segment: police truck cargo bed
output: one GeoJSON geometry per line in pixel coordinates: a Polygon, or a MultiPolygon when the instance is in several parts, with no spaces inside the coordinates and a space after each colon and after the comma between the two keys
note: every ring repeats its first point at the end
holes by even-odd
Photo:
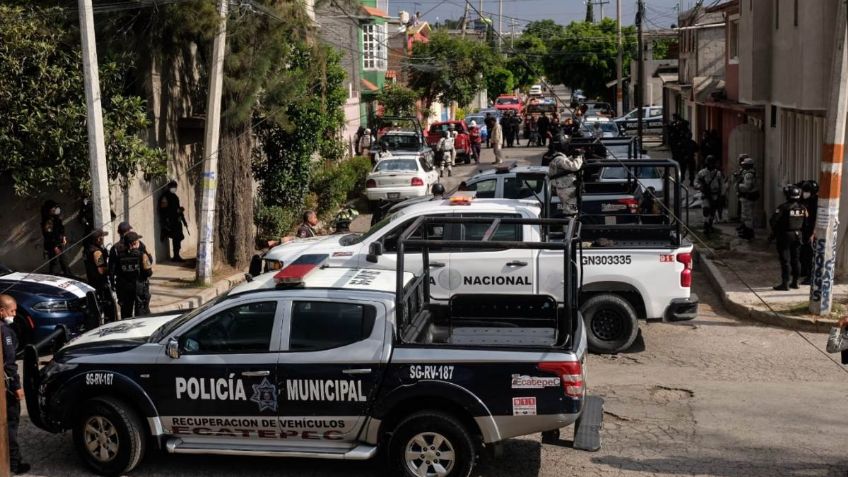
{"type": "MultiPolygon", "coordinates": [[[[577,307],[576,256],[579,228],[574,220],[511,219],[510,224],[560,227],[567,241],[533,243],[492,240],[433,242],[426,231],[466,223],[497,229],[497,219],[419,218],[398,237],[398,267],[394,270],[328,266],[329,254],[304,254],[281,269],[261,275],[187,314],[124,320],[95,329],[65,344],[47,365],[39,369],[37,348],[30,346],[26,351],[24,381],[30,418],[36,426],[50,432],[71,431],[80,457],[96,472],[110,476],[131,471],[151,444],[172,453],[210,454],[363,460],[374,457],[383,446],[391,476],[470,476],[479,449],[512,437],[541,432],[549,434],[577,422],[587,399],[584,364],[587,340],[577,307]],[[552,295],[503,294],[496,297],[459,293],[446,302],[430,300],[430,272],[436,247],[444,246],[475,249],[511,247],[558,251],[562,269],[560,300],[552,295]],[[418,273],[405,272],[405,253],[420,255],[418,273]]],[[[580,421],[592,436],[600,425],[594,418],[580,421]]]]}

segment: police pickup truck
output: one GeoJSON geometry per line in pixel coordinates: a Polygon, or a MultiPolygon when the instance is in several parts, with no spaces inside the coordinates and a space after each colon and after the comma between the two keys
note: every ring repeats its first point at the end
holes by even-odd
{"type": "MultiPolygon", "coordinates": [[[[589,348],[594,352],[615,353],[629,348],[638,335],[639,319],[688,320],[697,315],[698,297],[691,292],[693,245],[680,237],[679,204],[668,204],[675,212],[673,216],[641,216],[642,223],[608,225],[602,217],[597,224],[582,224],[583,234],[580,263],[580,303],[588,334],[589,348]]],[[[364,234],[335,235],[298,240],[274,248],[264,257],[266,269],[278,269],[305,254],[328,254],[333,266],[395,268],[397,264],[398,240],[401,233],[419,217],[508,218],[538,219],[546,214],[538,202],[501,199],[477,199],[459,193],[450,198],[418,202],[389,214],[364,234]]],[[[455,294],[553,294],[562,300],[560,283],[562,272],[557,250],[510,249],[484,250],[445,246],[430,253],[430,292],[434,300],[447,301],[455,294]]],[[[478,241],[487,235],[486,227],[476,223],[452,224],[433,226],[426,231],[431,240],[451,240],[478,241]]],[[[495,234],[498,240],[536,242],[546,240],[539,226],[513,224],[500,226],[495,234]]],[[[676,167],[672,161],[645,161],[643,166],[667,168],[676,167]]],[[[416,270],[423,265],[419,257],[410,256],[407,261],[410,270],[416,270]]],[[[598,164],[613,167],[612,160],[598,164]]]]}
{"type": "MultiPolygon", "coordinates": [[[[71,429],[77,450],[87,464],[101,474],[114,475],[130,471],[140,462],[149,444],[177,454],[210,454],[366,460],[384,448],[393,476],[469,476],[479,451],[512,437],[541,432],[549,439],[557,437],[559,429],[575,423],[576,446],[597,451],[603,401],[586,395],[585,355],[587,338],[577,309],[575,266],[558,279],[568,300],[561,304],[551,295],[454,296],[449,303],[429,302],[429,249],[440,244],[421,231],[469,221],[419,217],[399,240],[398,270],[328,267],[325,255],[306,254],[277,272],[263,274],[211,302],[183,315],[155,316],[110,323],[70,341],[39,371],[35,346],[26,349],[24,379],[29,413],[34,425],[53,433],[71,429]],[[424,267],[418,276],[404,272],[404,249],[421,251],[424,267]]],[[[482,241],[453,241],[449,245],[479,249],[524,247],[558,251],[573,262],[579,226],[576,221],[471,219],[493,231],[503,225],[558,227],[571,239],[555,243],[502,242],[491,233],[482,241]]]]}

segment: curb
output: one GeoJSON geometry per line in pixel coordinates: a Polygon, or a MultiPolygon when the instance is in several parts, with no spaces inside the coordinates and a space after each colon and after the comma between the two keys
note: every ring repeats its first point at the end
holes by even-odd
{"type": "Polygon", "coordinates": [[[186,310],[198,307],[213,299],[237,285],[245,281],[245,273],[241,273],[235,274],[214,283],[211,287],[202,289],[199,293],[194,296],[174,303],[152,307],[150,309],[151,314],[173,312],[173,311],[186,310]]]}
{"type": "Polygon", "coordinates": [[[826,319],[818,320],[761,310],[749,305],[744,305],[734,301],[730,296],[729,287],[723,274],[714,261],[703,253],[696,249],[698,260],[705,266],[704,270],[711,284],[717,292],[723,304],[732,315],[743,320],[751,321],[785,329],[824,333],[828,333],[832,327],[836,324],[836,320],[826,319]]]}

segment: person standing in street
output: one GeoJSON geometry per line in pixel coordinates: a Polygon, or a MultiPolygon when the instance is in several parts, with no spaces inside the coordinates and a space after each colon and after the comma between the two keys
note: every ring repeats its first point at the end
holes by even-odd
{"type": "Polygon", "coordinates": [[[69,267],[67,259],[64,253],[67,242],[67,238],[65,234],[65,229],[61,215],[61,208],[55,201],[49,200],[42,206],[42,222],[43,246],[45,254],[45,258],[49,261],[49,273],[54,274],[58,266],[64,276],[69,277],[73,277],[69,267]]]}
{"type": "MultiPolygon", "coordinates": [[[[103,305],[104,318],[107,323],[114,321],[117,317],[109,280],[108,253],[104,245],[104,238],[109,232],[99,229],[92,232],[86,239],[86,244],[84,250],[83,261],[85,266],[87,282],[94,288],[99,302],[103,305]]],[[[87,329],[92,329],[100,325],[100,323],[86,323],[87,329]]]]}
{"type": "Polygon", "coordinates": [[[366,128],[363,133],[359,140],[358,147],[358,154],[364,156],[369,156],[372,143],[371,129],[366,128]]]}
{"type": "Polygon", "coordinates": [[[160,196],[159,205],[160,240],[165,242],[168,246],[168,238],[172,241],[173,253],[171,259],[174,262],[183,262],[184,260],[180,255],[181,243],[184,238],[183,230],[183,226],[187,225],[184,215],[184,208],[180,206],[180,198],[176,195],[178,183],[173,179],[167,186],[166,191],[160,196]]]}
{"type": "Polygon", "coordinates": [[[539,141],[538,145],[543,147],[547,145],[547,136],[550,129],[551,124],[551,120],[548,115],[543,113],[537,122],[537,126],[539,141]]]}
{"type": "Polygon", "coordinates": [[[802,230],[801,239],[802,242],[800,250],[800,275],[803,279],[801,284],[808,285],[811,283],[811,275],[813,266],[814,254],[813,243],[816,219],[817,217],[819,184],[814,180],[807,180],[798,184],[801,189],[801,202],[806,208],[808,213],[808,217],[802,230]]]}
{"type": "Polygon", "coordinates": [[[117,252],[117,263],[116,290],[121,310],[121,315],[123,319],[149,314],[149,279],[152,275],[152,263],[149,259],[149,255],[141,250],[141,237],[135,231],[129,231],[124,235],[122,248],[117,252]]]}
{"type": "Polygon", "coordinates": [[[748,240],[754,239],[753,216],[754,203],[759,199],[759,191],[757,181],[756,172],[754,168],[754,160],[746,154],[740,154],[739,158],[741,169],[735,175],[735,186],[740,202],[740,215],[741,222],[739,230],[739,237],[748,240]]]}
{"type": "Polygon", "coordinates": [[[786,197],[786,201],[778,207],[770,219],[770,224],[772,231],[772,235],[776,240],[777,249],[781,272],[781,283],[773,287],[774,290],[784,291],[799,288],[798,281],[800,270],[799,252],[801,245],[801,234],[808,217],[807,209],[800,201],[802,192],[800,188],[794,185],[784,187],[784,193],[786,197]]]}
{"type": "Polygon", "coordinates": [[[481,146],[482,142],[481,133],[480,129],[477,124],[476,121],[472,120],[469,130],[469,139],[472,151],[472,155],[475,162],[475,164],[479,164],[480,157],[481,151],[481,146]]]}
{"type": "Polygon", "coordinates": [[[3,364],[6,386],[6,405],[10,469],[13,474],[23,474],[28,472],[31,468],[30,464],[23,462],[20,446],[18,440],[18,431],[21,413],[21,403],[24,399],[24,395],[16,361],[16,352],[18,345],[18,338],[11,326],[17,313],[16,299],[7,294],[0,294],[0,336],[2,340],[3,352],[3,364]]]}
{"type": "Polygon", "coordinates": [[[497,120],[491,113],[486,113],[485,120],[484,118],[484,123],[487,129],[487,147],[491,147],[492,143],[492,136],[497,120]]]}
{"type": "Polygon", "coordinates": [[[94,230],[94,215],[93,204],[88,196],[82,198],[77,218],[80,224],[83,228],[84,235],[87,236],[94,230]]]}
{"type": "Polygon", "coordinates": [[[495,158],[494,164],[499,164],[503,162],[503,152],[502,148],[503,134],[503,129],[500,123],[496,122],[491,132],[491,142],[495,158]]]}
{"type": "Polygon", "coordinates": [[[513,127],[512,114],[515,114],[511,111],[508,111],[501,121],[504,138],[504,143],[505,147],[513,147],[513,127]]]}
{"type": "Polygon", "coordinates": [[[709,234],[714,231],[713,226],[718,211],[722,208],[722,204],[724,197],[725,183],[725,179],[721,171],[717,168],[716,159],[712,156],[707,156],[705,160],[705,167],[696,175],[696,187],[700,190],[702,199],[702,209],[704,217],[704,232],[709,234]]]}
{"type": "Polygon", "coordinates": [[[548,174],[553,188],[562,205],[562,211],[563,215],[570,216],[576,215],[578,211],[577,194],[577,173],[582,167],[584,158],[580,155],[570,156],[567,155],[570,140],[566,137],[561,136],[556,142],[556,152],[550,162],[548,174]]]}
{"type": "Polygon", "coordinates": [[[452,176],[452,169],[455,159],[456,154],[455,145],[455,132],[453,129],[453,125],[450,125],[448,130],[443,132],[443,137],[439,145],[443,151],[443,155],[440,170],[440,177],[444,177],[444,172],[447,167],[448,176],[452,176]]]}
{"type": "Polygon", "coordinates": [[[296,231],[296,238],[310,238],[318,235],[316,228],[318,224],[317,214],[313,210],[308,210],[303,213],[302,217],[303,221],[296,231]]]}

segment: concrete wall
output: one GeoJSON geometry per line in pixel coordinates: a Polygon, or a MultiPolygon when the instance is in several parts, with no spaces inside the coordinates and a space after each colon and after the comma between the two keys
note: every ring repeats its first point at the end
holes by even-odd
{"type": "MultiPolygon", "coordinates": [[[[663,103],[663,82],[659,77],[655,77],[657,69],[663,67],[676,66],[679,62],[675,59],[666,59],[662,60],[645,60],[645,70],[646,84],[644,92],[645,94],[645,106],[654,105],[661,106],[663,103]]],[[[635,99],[635,85],[636,81],[629,81],[626,85],[628,97],[635,99]]],[[[630,70],[635,75],[638,70],[638,61],[631,61],[630,70]]],[[[633,108],[625,108],[625,111],[618,111],[619,115],[624,114],[635,108],[635,102],[633,108]]]]}

